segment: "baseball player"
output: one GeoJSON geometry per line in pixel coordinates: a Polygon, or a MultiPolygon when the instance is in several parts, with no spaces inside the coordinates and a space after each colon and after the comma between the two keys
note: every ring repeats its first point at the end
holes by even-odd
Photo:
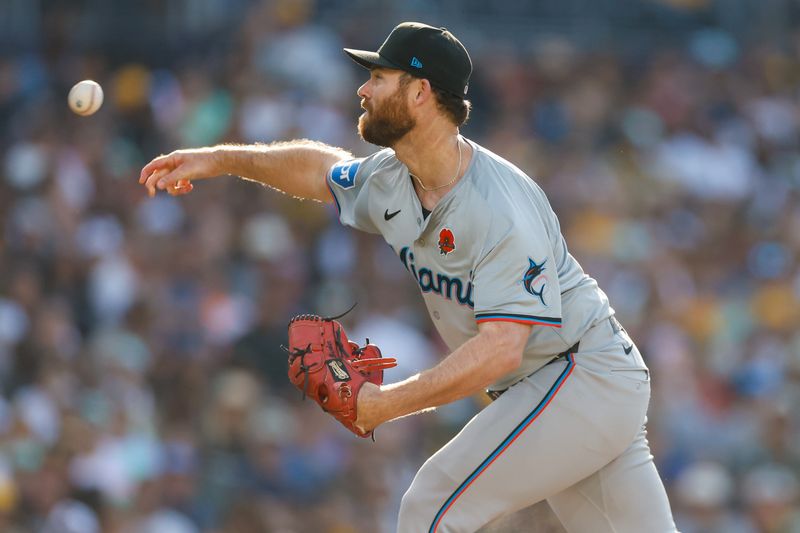
{"type": "Polygon", "coordinates": [[[384,422],[439,406],[486,390],[494,401],[474,417],[459,434],[423,464],[402,500],[397,528],[401,533],[472,532],[498,517],[546,499],[569,532],[661,533],[675,531],[668,500],[645,438],[646,413],[650,395],[649,373],[637,347],[616,319],[605,294],[569,253],[557,218],[539,186],[514,165],[458,133],[471,108],[466,98],[472,67],[467,51],[450,31],[418,23],[402,23],[394,29],[377,52],[344,49],[351,58],[369,70],[369,78],[357,91],[363,110],[357,127],[364,140],[386,148],[366,158],[354,158],[344,150],[305,140],[262,146],[223,146],[173,152],[157,158],[143,168],[140,179],[152,196],[159,189],[177,195],[190,192],[193,180],[229,173],[260,182],[295,196],[336,204],[342,224],[383,236],[419,286],[434,325],[452,351],[438,365],[404,381],[382,385],[366,383],[357,394],[357,428],[366,433],[384,422]]]}

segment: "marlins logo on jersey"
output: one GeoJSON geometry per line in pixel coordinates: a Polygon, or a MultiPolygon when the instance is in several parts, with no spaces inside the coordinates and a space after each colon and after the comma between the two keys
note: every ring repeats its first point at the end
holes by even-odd
{"type": "Polygon", "coordinates": [[[544,295],[543,297],[547,279],[543,273],[545,269],[546,258],[542,263],[538,264],[528,257],[529,264],[523,276],[523,285],[526,291],[532,295],[537,296],[541,301],[543,305],[547,305],[544,300],[544,295]]]}

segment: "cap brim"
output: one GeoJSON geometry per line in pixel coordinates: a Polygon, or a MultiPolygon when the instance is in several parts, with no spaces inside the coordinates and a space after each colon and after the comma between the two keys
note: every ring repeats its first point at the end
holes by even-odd
{"type": "Polygon", "coordinates": [[[344,48],[344,52],[354,61],[366,69],[371,69],[377,67],[381,67],[395,69],[399,69],[399,67],[382,57],[376,52],[344,48]]]}

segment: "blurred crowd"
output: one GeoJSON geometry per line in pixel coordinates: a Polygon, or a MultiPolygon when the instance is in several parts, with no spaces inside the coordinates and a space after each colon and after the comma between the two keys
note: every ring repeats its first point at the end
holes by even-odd
{"type": "MultiPolygon", "coordinates": [[[[156,66],[144,61],[111,61],[101,53],[61,46],[0,56],[0,530],[5,532],[84,533],[349,533],[393,531],[399,500],[417,468],[482,406],[479,397],[378,428],[375,443],[355,438],[292,388],[285,377],[285,325],[295,312],[338,313],[359,302],[343,321],[357,342],[367,337],[402,363],[386,377],[397,380],[433,365],[445,352],[410,277],[385,242],[339,226],[334,208],[296,200],[231,176],[198,183],[189,197],[149,196],[137,182],[140,167],[152,157],[184,146],[310,138],[344,147],[362,156],[376,149],[357,139],[358,87],[365,75],[341,54],[341,46],[375,47],[348,26],[320,25],[308,3],[268,2],[252,4],[219,53],[156,66]],[[66,107],[66,93],[73,82],[93,78],[105,86],[106,104],[95,116],[77,118],[66,107]]],[[[718,28],[695,31],[683,45],[637,53],[581,48],[560,37],[507,43],[476,28],[463,38],[476,66],[469,94],[475,113],[462,133],[518,164],[542,185],[558,214],[571,251],[608,294],[619,318],[643,351],[654,376],[648,438],[683,533],[800,533],[800,289],[800,33],[747,44],[718,28]]],[[[484,531],[562,531],[540,505],[484,531]]],[[[382,36],[399,20],[378,28],[382,36]]]]}

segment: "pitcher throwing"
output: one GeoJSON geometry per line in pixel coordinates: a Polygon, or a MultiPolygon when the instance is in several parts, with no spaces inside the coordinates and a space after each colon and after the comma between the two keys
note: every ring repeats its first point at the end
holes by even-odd
{"type": "Polygon", "coordinates": [[[397,530],[403,533],[472,532],[498,517],[546,499],[569,532],[663,533],[676,531],[668,501],[645,438],[646,413],[650,395],[649,373],[637,348],[617,320],[605,294],[569,253],[557,218],[539,186],[514,165],[458,133],[471,111],[466,97],[472,66],[467,50],[447,29],[405,22],[395,28],[377,52],[344,49],[351,58],[369,70],[369,79],[357,90],[364,110],[357,125],[363,140],[386,148],[366,158],[356,159],[342,149],[304,140],[261,146],[222,146],[178,151],[157,158],[143,168],[140,180],[152,195],[159,189],[177,195],[190,193],[193,181],[223,174],[239,175],[296,196],[336,204],[342,224],[383,236],[419,286],[433,322],[452,352],[437,365],[404,381],[380,385],[366,381],[357,393],[355,432],[363,436],[382,423],[485,391],[495,400],[472,419],[458,435],[425,462],[402,499],[397,530]]]}

